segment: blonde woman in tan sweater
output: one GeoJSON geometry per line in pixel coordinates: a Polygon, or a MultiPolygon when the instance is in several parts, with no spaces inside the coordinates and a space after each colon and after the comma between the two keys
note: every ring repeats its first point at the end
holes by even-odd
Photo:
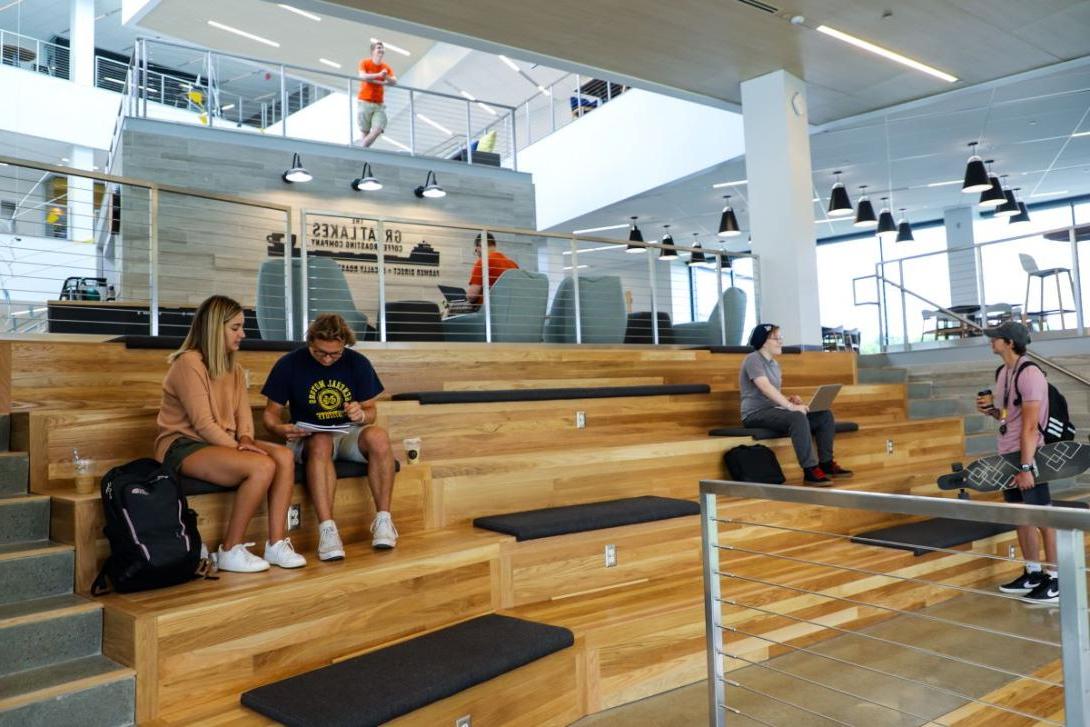
{"type": "Polygon", "coordinates": [[[286,568],[304,567],[306,559],[294,551],[285,531],[294,478],[294,457],[290,449],[278,444],[254,439],[254,426],[243,369],[234,360],[244,335],[242,307],[226,296],[211,296],[200,305],[181,348],[170,356],[171,366],[163,382],[163,394],[158,420],[159,434],[155,444],[156,457],[176,474],[204,480],[220,486],[237,488],[234,506],[216,560],[221,571],[255,572],[268,570],[270,564],[286,568]],[[263,559],[247,551],[255,543],[243,543],[247,526],[266,495],[268,499],[268,539],[263,559]]]}

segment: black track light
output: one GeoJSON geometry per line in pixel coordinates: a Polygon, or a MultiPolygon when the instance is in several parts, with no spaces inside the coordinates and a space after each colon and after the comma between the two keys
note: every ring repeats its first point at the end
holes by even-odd
{"type": "Polygon", "coordinates": [[[697,240],[698,233],[693,233],[694,239],[692,246],[693,249],[688,264],[690,266],[706,266],[707,262],[707,257],[703,251],[702,245],[697,240]]]}
{"type": "Polygon", "coordinates": [[[979,206],[985,208],[993,208],[1003,204],[1006,200],[999,178],[990,172],[990,166],[994,160],[987,160],[986,164],[989,164],[989,175],[990,185],[988,189],[984,190],[981,194],[979,202],[979,206]]]}
{"type": "Polygon", "coordinates": [[[384,188],[381,183],[374,175],[370,163],[368,162],[364,164],[361,176],[352,181],[351,186],[355,191],[376,191],[384,188]]]}
{"type": "Polygon", "coordinates": [[[854,226],[858,228],[874,228],[877,224],[877,220],[872,204],[866,194],[867,185],[860,185],[860,197],[855,217],[854,226]]]}
{"type": "Polygon", "coordinates": [[[719,237],[732,237],[740,235],[740,230],[736,216],[729,202],[731,195],[723,195],[726,202],[722,211],[718,234],[719,237]]]}
{"type": "Polygon", "coordinates": [[[1030,221],[1028,210],[1025,203],[1021,201],[1018,201],[1019,213],[1010,217],[1009,220],[1009,224],[1021,223],[1030,221]]]}
{"type": "Polygon", "coordinates": [[[840,180],[840,176],[842,172],[838,170],[834,174],[836,180],[831,190],[829,206],[827,212],[830,217],[844,217],[852,214],[854,210],[846,190],[840,180]]]}
{"type": "MultiPolygon", "coordinates": [[[[995,215],[999,217],[1011,217],[1017,215],[1020,211],[1013,190],[1006,188],[1004,192],[1005,201],[995,209],[995,215]]],[[[1005,179],[1007,175],[1003,175],[1002,178],[1005,179]]]]}
{"type": "Polygon", "coordinates": [[[663,246],[660,251],[659,260],[668,262],[677,259],[678,256],[673,237],[669,232],[670,225],[664,225],[665,232],[662,238],[661,242],[663,246]]]}
{"type": "Polygon", "coordinates": [[[897,230],[897,226],[888,204],[886,204],[888,197],[884,197],[880,199],[883,202],[881,211],[878,218],[877,234],[881,240],[887,240],[895,237],[897,230]]]}
{"type": "Polygon", "coordinates": [[[282,174],[282,180],[286,183],[305,183],[310,181],[314,178],[302,165],[300,155],[294,152],[291,167],[282,174]]]}
{"type": "Polygon", "coordinates": [[[637,217],[632,215],[631,220],[629,234],[629,243],[626,248],[626,253],[638,254],[646,252],[646,246],[634,244],[643,242],[643,236],[636,224],[637,217]]]}
{"type": "Polygon", "coordinates": [[[988,173],[983,160],[976,153],[976,148],[979,143],[974,141],[968,144],[971,150],[971,155],[967,163],[964,178],[962,193],[980,193],[990,188],[991,184],[988,173]]]}
{"type": "Polygon", "coordinates": [[[912,228],[909,222],[905,216],[905,208],[900,208],[899,211],[901,214],[901,220],[898,226],[898,233],[896,239],[896,243],[909,242],[914,241],[914,238],[912,228]]]}
{"type": "Polygon", "coordinates": [[[424,185],[416,187],[413,193],[419,198],[441,198],[446,196],[445,190],[438,184],[436,175],[433,171],[429,170],[426,176],[426,180],[424,185]]]}

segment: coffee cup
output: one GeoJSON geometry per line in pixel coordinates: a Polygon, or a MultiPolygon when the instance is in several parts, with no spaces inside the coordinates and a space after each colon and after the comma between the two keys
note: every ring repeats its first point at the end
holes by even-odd
{"type": "Polygon", "coordinates": [[[421,439],[417,437],[403,439],[403,444],[408,464],[416,464],[420,461],[421,449],[421,439]]]}
{"type": "Polygon", "coordinates": [[[92,494],[95,490],[95,477],[92,470],[93,462],[89,459],[82,458],[74,461],[75,481],[76,492],[80,494],[92,494]]]}

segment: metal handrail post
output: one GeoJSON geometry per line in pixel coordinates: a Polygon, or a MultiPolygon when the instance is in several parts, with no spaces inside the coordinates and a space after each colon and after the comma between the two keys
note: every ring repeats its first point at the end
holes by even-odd
{"type": "Polygon", "coordinates": [[[413,90],[409,90],[409,138],[410,156],[416,156],[415,127],[415,99],[413,90]]]}
{"type": "Polygon", "coordinates": [[[301,323],[300,328],[304,335],[311,321],[309,307],[309,280],[308,249],[306,233],[307,225],[307,212],[303,209],[300,214],[299,240],[300,250],[300,289],[301,323]]]}
{"type": "Polygon", "coordinates": [[[486,342],[492,343],[492,332],[490,292],[489,257],[488,232],[487,228],[483,228],[480,233],[481,246],[480,244],[482,269],[482,287],[483,305],[485,325],[486,342]]]}
{"type": "MultiPolygon", "coordinates": [[[[904,288],[902,287],[900,294],[902,313],[902,325],[903,345],[906,351],[910,349],[908,332],[907,299],[904,288]]],[[[899,279],[903,286],[905,281],[904,273],[903,260],[898,260],[899,275],[899,279]]]]}
{"type": "Polygon", "coordinates": [[[282,134],[283,138],[287,136],[287,97],[285,71],[284,64],[279,65],[280,73],[280,94],[281,114],[282,134]]]}
{"type": "Polygon", "coordinates": [[[151,186],[149,190],[149,253],[148,257],[149,265],[149,332],[151,336],[159,336],[159,273],[158,218],[159,191],[157,187],[151,186]]]}
{"type": "Polygon", "coordinates": [[[149,62],[147,46],[146,42],[142,42],[142,71],[137,85],[137,89],[140,93],[141,105],[142,111],[141,116],[147,119],[147,100],[146,85],[148,81],[148,74],[149,62]]]}
{"type": "Polygon", "coordinates": [[[518,156],[517,133],[517,125],[514,111],[510,111],[508,115],[511,125],[511,133],[512,165],[512,169],[517,172],[518,169],[518,156]]]}
{"type": "MultiPolygon", "coordinates": [[[[207,94],[205,100],[205,112],[207,119],[207,124],[211,129],[213,126],[213,55],[209,50],[206,61],[207,67],[206,88],[207,94]]],[[[161,95],[161,101],[165,101],[165,96],[161,95]]]]}
{"type": "Polygon", "coordinates": [[[293,305],[294,305],[292,283],[294,247],[291,240],[293,232],[292,213],[289,208],[286,219],[284,251],[285,267],[284,275],[285,327],[288,340],[295,340],[293,305]]]}
{"type": "Polygon", "coordinates": [[[659,335],[659,328],[657,314],[657,287],[655,279],[654,261],[654,257],[650,249],[645,248],[645,255],[648,261],[648,269],[651,299],[651,306],[652,332],[653,344],[658,345],[660,340],[659,335]]]}
{"type": "Polygon", "coordinates": [[[1072,262],[1071,269],[1073,277],[1073,294],[1075,303],[1077,328],[1079,337],[1084,335],[1085,325],[1081,287],[1080,261],[1079,257],[1077,235],[1074,225],[1069,230],[1069,238],[1071,249],[1071,256],[1072,262]]]}
{"type": "Polygon", "coordinates": [[[354,141],[353,130],[354,121],[352,88],[353,82],[352,80],[347,80],[347,98],[348,126],[348,145],[352,146],[354,141]]]}
{"type": "Polygon", "coordinates": [[[721,345],[727,345],[726,338],[726,331],[725,314],[723,298],[724,293],[722,277],[723,273],[723,256],[721,252],[716,252],[717,268],[717,304],[719,308],[720,316],[720,327],[721,345]]]}
{"type": "Polygon", "coordinates": [[[982,324],[986,325],[988,320],[987,315],[987,311],[986,294],[984,282],[983,263],[983,257],[980,247],[975,247],[974,253],[976,276],[976,282],[978,293],[978,305],[982,324]]]}
{"type": "Polygon", "coordinates": [[[550,125],[551,133],[555,133],[557,127],[556,122],[556,101],[552,91],[556,84],[554,84],[550,89],[550,93],[546,97],[548,100],[550,111],[550,125]]]}
{"type": "Polygon", "coordinates": [[[378,291],[379,341],[386,343],[387,339],[386,285],[385,274],[385,221],[380,219],[376,224],[378,240],[376,248],[378,271],[378,291]]]}
{"type": "Polygon", "coordinates": [[[709,711],[709,725],[716,727],[725,727],[726,721],[724,675],[721,654],[723,649],[720,604],[721,596],[719,574],[717,509],[715,492],[702,492],[700,496],[701,518],[701,531],[704,595],[709,711]]]}
{"type": "Polygon", "coordinates": [[[570,240],[571,250],[571,265],[573,282],[575,333],[576,343],[582,344],[581,317],[580,285],[578,271],[578,257],[577,242],[574,236],[570,240]]]}
{"type": "Polygon", "coordinates": [[[471,118],[471,106],[468,100],[465,104],[466,114],[466,157],[468,165],[473,163],[472,125],[471,118]]]}
{"type": "Polygon", "coordinates": [[[1063,586],[1060,590],[1060,611],[1065,715],[1067,724],[1083,724],[1090,711],[1090,626],[1087,619],[1088,608],[1084,532],[1076,529],[1058,529],[1056,533],[1058,554],[1059,579],[1063,586]]]}

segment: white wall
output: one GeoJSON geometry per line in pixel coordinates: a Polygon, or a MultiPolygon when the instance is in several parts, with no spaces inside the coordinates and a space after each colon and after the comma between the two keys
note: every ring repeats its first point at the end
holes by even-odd
{"type": "Polygon", "coordinates": [[[538,229],[546,229],[589,212],[702,170],[718,162],[744,153],[742,117],[738,114],[639,90],[633,89],[518,153],[518,170],[533,173],[536,192],[538,229]]]}
{"type": "Polygon", "coordinates": [[[0,290],[7,290],[12,300],[27,301],[43,301],[56,298],[66,277],[71,276],[96,276],[96,263],[95,248],[93,244],[75,242],[63,239],[0,234],[0,290]]]}
{"type": "Polygon", "coordinates": [[[6,66],[0,66],[0,88],[4,100],[0,105],[0,129],[31,136],[52,139],[76,145],[98,149],[108,149],[122,97],[117,93],[91,87],[80,86],[67,80],[6,66]]]}

